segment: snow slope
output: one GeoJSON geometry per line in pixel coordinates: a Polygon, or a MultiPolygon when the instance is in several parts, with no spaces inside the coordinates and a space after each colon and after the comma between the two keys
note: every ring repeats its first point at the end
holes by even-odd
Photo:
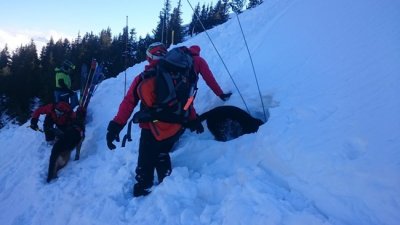
{"type": "MultiPolygon", "coordinates": [[[[269,120],[256,134],[246,135],[226,143],[216,142],[208,131],[198,135],[186,131],[172,154],[173,172],[162,184],[156,186],[148,197],[132,198],[139,132],[135,125],[132,135],[134,140],[124,148],[108,151],[105,141],[106,127],[115,114],[123,97],[124,73],[116,78],[103,81],[90,104],[86,138],[79,161],[71,161],[59,174],[59,180],[50,184],[45,183],[46,174],[51,147],[44,143],[44,135],[21,126],[0,130],[0,143],[2,155],[0,159],[0,224],[8,225],[83,224],[161,224],[165,225],[188,224],[286,224],[387,224],[394,225],[400,222],[400,101],[397,94],[400,84],[400,2],[395,0],[320,1],[316,0],[271,0],[239,16],[254,61],[263,100],[271,115],[269,120]]],[[[263,118],[263,112],[250,61],[235,17],[225,24],[212,29],[209,33],[235,81],[253,116],[263,118]]],[[[215,96],[201,79],[195,105],[200,113],[223,104],[245,107],[237,90],[205,34],[200,34],[183,44],[198,44],[224,91],[234,91],[231,99],[225,103],[215,96]]],[[[129,83],[144,67],[144,63],[128,69],[129,83]]]]}

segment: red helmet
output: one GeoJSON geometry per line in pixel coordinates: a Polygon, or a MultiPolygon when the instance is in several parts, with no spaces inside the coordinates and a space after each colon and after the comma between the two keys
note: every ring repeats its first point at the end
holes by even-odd
{"type": "Polygon", "coordinates": [[[154,60],[158,60],[167,53],[167,50],[165,46],[160,42],[157,42],[150,44],[146,51],[146,56],[147,54],[148,59],[154,60]]]}

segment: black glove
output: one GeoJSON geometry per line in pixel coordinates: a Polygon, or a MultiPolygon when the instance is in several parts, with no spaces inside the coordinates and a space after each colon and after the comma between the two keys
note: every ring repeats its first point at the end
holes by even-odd
{"type": "Polygon", "coordinates": [[[220,95],[219,96],[221,100],[226,101],[229,99],[232,94],[231,92],[227,93],[224,93],[220,95]]]}
{"type": "Polygon", "coordinates": [[[192,132],[196,131],[197,134],[203,133],[204,132],[204,128],[200,120],[197,118],[198,119],[192,120],[186,123],[185,127],[190,129],[191,133],[192,132]]]}
{"type": "Polygon", "coordinates": [[[115,140],[118,142],[120,141],[119,136],[120,131],[123,129],[123,125],[121,125],[111,120],[108,126],[107,131],[108,131],[106,136],[107,144],[108,148],[111,150],[115,149],[116,147],[113,143],[114,139],[115,140]]]}
{"type": "Polygon", "coordinates": [[[38,119],[36,118],[32,118],[30,122],[31,124],[30,123],[30,128],[36,131],[39,129],[38,124],[38,119]]]}

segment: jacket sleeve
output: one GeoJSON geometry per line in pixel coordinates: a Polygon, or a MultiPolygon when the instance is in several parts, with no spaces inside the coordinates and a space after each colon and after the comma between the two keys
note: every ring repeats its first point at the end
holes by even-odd
{"type": "Polygon", "coordinates": [[[131,85],[126,95],[120,105],[117,114],[114,118],[115,119],[112,120],[121,125],[125,125],[130,117],[133,111],[137,104],[138,104],[139,100],[138,96],[136,92],[137,91],[137,87],[141,81],[142,80],[141,75],[138,75],[134,80],[131,85]]]}
{"type": "Polygon", "coordinates": [[[52,104],[50,104],[42,106],[35,110],[32,114],[32,118],[38,119],[41,116],[39,115],[46,114],[50,114],[52,112],[53,106],[52,104]]]}
{"type": "Polygon", "coordinates": [[[199,56],[195,56],[194,58],[195,64],[195,72],[201,74],[203,78],[206,83],[217,96],[219,96],[224,93],[223,92],[216,80],[213,74],[209,68],[209,67],[207,63],[203,58],[199,56]]]}

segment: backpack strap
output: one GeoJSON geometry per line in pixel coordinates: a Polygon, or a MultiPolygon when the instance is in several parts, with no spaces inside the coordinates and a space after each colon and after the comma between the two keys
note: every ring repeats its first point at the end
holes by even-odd
{"type": "Polygon", "coordinates": [[[156,68],[150,68],[150,69],[143,71],[140,75],[142,78],[142,80],[156,76],[156,68]]]}
{"type": "MultiPolygon", "coordinates": [[[[131,142],[132,140],[131,136],[132,124],[138,122],[134,121],[138,119],[134,115],[130,121],[128,123],[127,133],[124,136],[121,145],[121,147],[125,147],[126,145],[126,141],[127,141],[131,142]]],[[[142,80],[139,84],[140,86],[142,82],[147,79],[155,76],[156,74],[156,70],[152,68],[141,73],[140,75],[142,80]]],[[[132,92],[135,98],[141,98],[141,96],[139,96],[136,90],[132,92]]],[[[141,104],[141,107],[143,107],[143,101],[141,104]]]]}
{"type": "Polygon", "coordinates": [[[193,89],[193,91],[191,91],[190,95],[183,109],[186,111],[189,109],[190,105],[192,105],[195,98],[196,97],[198,88],[196,87],[192,87],[193,89]]]}

